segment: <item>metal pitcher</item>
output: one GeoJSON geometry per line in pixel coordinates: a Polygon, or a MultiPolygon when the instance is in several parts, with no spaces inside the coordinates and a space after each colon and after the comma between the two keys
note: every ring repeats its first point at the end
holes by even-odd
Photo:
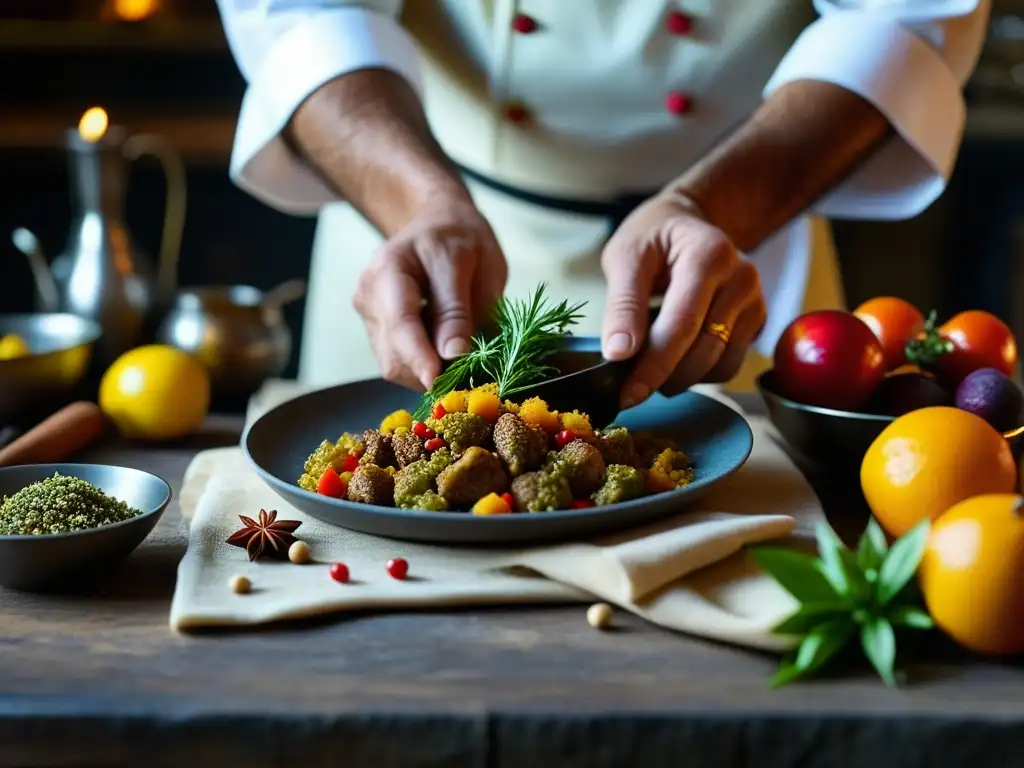
{"type": "Polygon", "coordinates": [[[128,137],[120,127],[110,125],[97,137],[87,136],[79,129],[68,130],[66,141],[70,166],[73,219],[64,252],[53,261],[52,274],[44,269],[37,239],[24,229],[15,232],[15,244],[29,256],[41,306],[46,311],[72,313],[98,322],[103,334],[97,346],[96,358],[106,365],[121,353],[144,342],[159,314],[172,300],[176,288],[178,262],[186,208],[186,173],[180,157],[162,137],[145,133],[128,137]],[[165,216],[159,259],[156,267],[136,245],[125,223],[124,204],[128,163],[144,155],[154,156],[162,164],[167,182],[165,216]]]}

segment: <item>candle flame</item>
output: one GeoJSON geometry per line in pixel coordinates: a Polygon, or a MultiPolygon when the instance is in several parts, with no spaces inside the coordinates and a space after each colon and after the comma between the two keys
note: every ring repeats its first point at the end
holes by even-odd
{"type": "Polygon", "coordinates": [[[154,14],[159,8],[159,0],[114,0],[113,6],[115,14],[121,19],[125,21],[141,21],[154,14]]]}
{"type": "Polygon", "coordinates": [[[108,126],[108,116],[105,110],[101,107],[92,107],[84,112],[79,122],[78,129],[80,135],[85,141],[94,142],[99,141],[106,133],[108,126]]]}

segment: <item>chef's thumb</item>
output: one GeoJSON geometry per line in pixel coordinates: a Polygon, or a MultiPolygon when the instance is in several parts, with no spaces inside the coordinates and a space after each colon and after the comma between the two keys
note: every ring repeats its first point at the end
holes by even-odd
{"type": "Polygon", "coordinates": [[[450,360],[470,350],[470,340],[474,331],[472,307],[472,287],[473,275],[457,268],[460,260],[453,259],[440,268],[432,270],[429,274],[432,307],[431,314],[435,327],[434,338],[438,353],[444,360],[450,360]]]}
{"type": "Polygon", "coordinates": [[[633,357],[639,350],[645,338],[650,322],[649,303],[655,277],[634,260],[626,258],[626,254],[605,254],[605,272],[607,283],[607,292],[602,327],[602,354],[608,360],[623,360],[633,357]]]}

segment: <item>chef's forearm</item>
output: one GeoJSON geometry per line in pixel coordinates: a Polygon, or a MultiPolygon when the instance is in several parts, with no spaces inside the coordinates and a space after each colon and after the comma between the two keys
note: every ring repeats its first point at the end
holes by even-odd
{"type": "Polygon", "coordinates": [[[885,116],[866,100],[834,84],[815,81],[796,81],[776,90],[736,132],[723,141],[716,149],[673,184],[671,188],[693,200],[707,219],[731,236],[739,249],[747,253],[843,180],[872,154],[886,138],[891,128],[885,116]]]}
{"type": "Polygon", "coordinates": [[[415,91],[399,76],[384,69],[367,69],[346,74],[327,83],[307,98],[292,117],[287,138],[300,154],[342,195],[388,237],[401,229],[427,201],[445,197],[469,200],[468,192],[431,133],[415,91]]]}

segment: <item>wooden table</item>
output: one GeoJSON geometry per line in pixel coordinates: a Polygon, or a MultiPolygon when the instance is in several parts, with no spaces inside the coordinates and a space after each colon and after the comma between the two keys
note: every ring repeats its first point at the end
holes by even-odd
{"type": "MultiPolygon", "coordinates": [[[[179,512],[174,503],[156,530],[111,580],[73,595],[36,596],[0,591],[0,766],[240,766],[472,766],[482,768],[722,766],[884,766],[1024,765],[1024,669],[968,659],[934,638],[915,649],[908,688],[888,690],[862,666],[844,676],[771,691],[764,684],[776,665],[774,657],[695,640],[656,628],[619,611],[620,630],[601,634],[586,626],[583,606],[360,615],[254,632],[179,636],[168,629],[167,619],[177,565],[186,545],[179,512]]],[[[86,458],[156,471],[177,487],[195,450],[236,442],[241,424],[238,419],[212,419],[204,433],[180,447],[144,450],[116,443],[91,452],[86,458]]],[[[832,519],[852,530],[863,525],[864,513],[854,495],[826,484],[821,490],[832,519]]]]}

